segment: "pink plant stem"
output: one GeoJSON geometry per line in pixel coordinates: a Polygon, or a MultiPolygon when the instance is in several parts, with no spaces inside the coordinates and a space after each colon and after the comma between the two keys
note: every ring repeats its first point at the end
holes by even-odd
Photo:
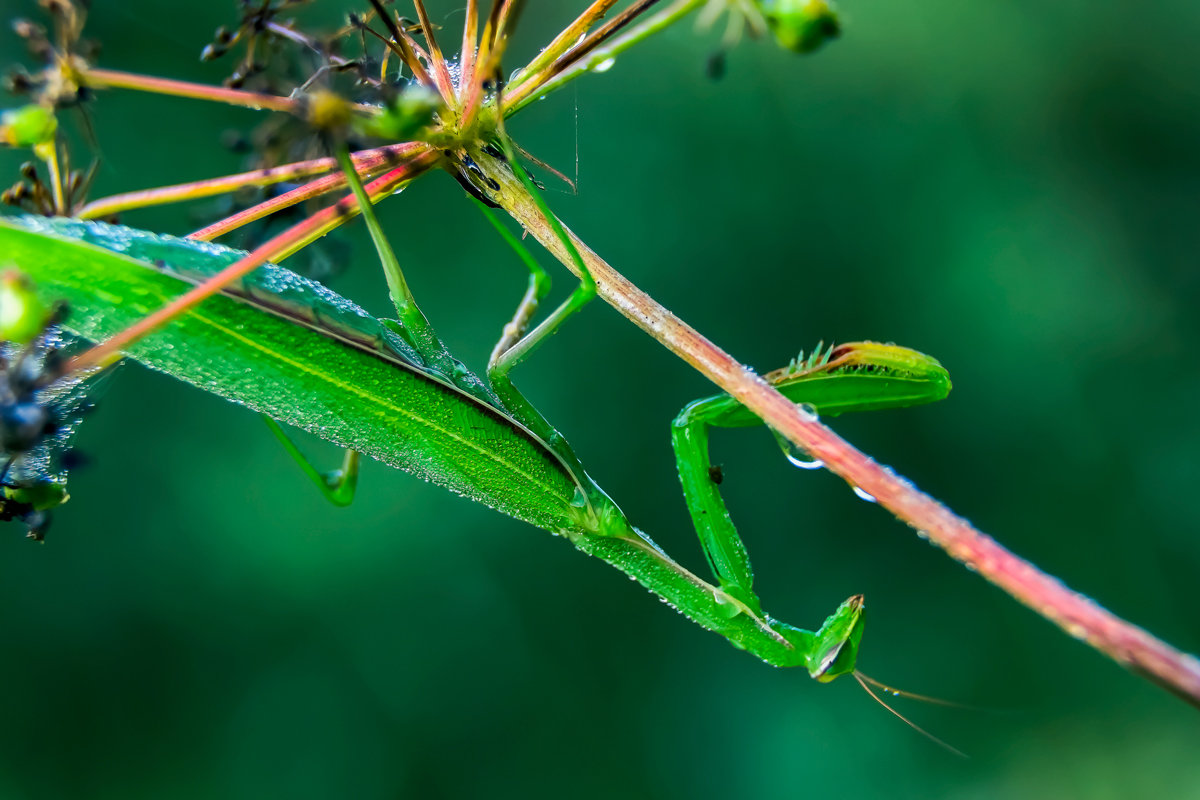
{"type": "Polygon", "coordinates": [[[181,97],[207,100],[256,109],[290,112],[295,109],[295,102],[289,98],[188,82],[105,69],[90,68],[81,77],[84,84],[93,88],[125,88],[181,97]]]}
{"type": "MultiPolygon", "coordinates": [[[[1067,632],[1136,672],[1200,707],[1200,660],[1174,648],[1139,627],[1125,621],[1008,550],[900,476],[871,459],[807,413],[630,282],[568,231],[596,282],[598,293],[613,307],[764,420],[772,428],[822,462],[831,471],[873,496],[880,504],[954,558],[1067,632]]],[[[573,260],[535,204],[510,171],[481,156],[475,160],[502,186],[494,198],[568,269],[575,271],[573,260]]]]}
{"type": "MultiPolygon", "coordinates": [[[[329,172],[337,168],[336,159],[326,157],[198,181],[113,195],[90,202],[79,211],[77,216],[84,219],[97,219],[136,209],[204,198],[236,191],[246,187],[270,185],[329,172]]],[[[355,153],[352,157],[360,171],[374,169],[391,162],[397,162],[421,146],[414,144],[401,144],[355,153]]]]}
{"type": "MultiPolygon", "coordinates": [[[[339,189],[346,185],[345,175],[340,171],[312,181],[282,194],[264,201],[204,227],[188,235],[189,238],[201,241],[211,241],[230,232],[276,212],[339,189]]],[[[377,156],[362,158],[365,153],[377,153],[381,151],[366,151],[354,157],[360,177],[366,178],[377,174],[387,165],[413,156],[429,149],[421,143],[411,142],[383,149],[388,151],[384,159],[377,156]]]]}
{"type": "MultiPolygon", "coordinates": [[[[205,100],[254,109],[293,113],[303,109],[303,101],[279,96],[158,77],[98,68],[89,68],[77,76],[81,84],[93,88],[121,88],[179,97],[205,100]]],[[[376,114],[378,109],[368,104],[353,104],[354,109],[366,114],[376,114]]]]}
{"type": "Polygon", "coordinates": [[[277,212],[344,187],[346,183],[345,177],[339,172],[316,179],[296,188],[249,207],[188,234],[187,238],[199,241],[211,241],[246,225],[277,212]]]}

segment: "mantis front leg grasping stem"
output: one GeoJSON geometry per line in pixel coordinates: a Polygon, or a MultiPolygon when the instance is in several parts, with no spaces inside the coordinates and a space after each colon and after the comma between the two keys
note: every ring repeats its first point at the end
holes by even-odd
{"type": "MultiPolygon", "coordinates": [[[[799,358],[790,366],[766,375],[766,380],[792,402],[830,416],[846,412],[893,408],[937,401],[945,398],[951,388],[948,374],[936,360],[906,348],[867,342],[845,344],[822,353],[820,345],[807,360],[799,358]]],[[[752,588],[752,573],[749,558],[720,494],[721,473],[712,466],[709,454],[708,430],[712,427],[747,427],[761,425],[762,421],[729,395],[720,395],[695,401],[684,408],[672,423],[672,441],[687,505],[708,560],[724,591],[755,610],[761,605],[752,588]]]]}

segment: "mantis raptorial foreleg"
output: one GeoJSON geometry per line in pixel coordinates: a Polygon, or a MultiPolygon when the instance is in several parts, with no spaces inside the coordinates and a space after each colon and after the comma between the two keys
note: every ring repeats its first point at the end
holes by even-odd
{"type": "Polygon", "coordinates": [[[708,430],[709,425],[719,425],[725,397],[712,397],[694,402],[684,408],[672,423],[672,439],[677,467],[687,506],[707,560],[723,591],[745,604],[757,613],[761,612],[760,602],[752,589],[752,572],[747,551],[731,519],[718,487],[722,474],[712,466],[709,455],[708,430]]]}
{"type": "MultiPolygon", "coordinates": [[[[764,377],[794,403],[807,404],[828,417],[851,411],[908,406],[943,399],[951,388],[947,373],[936,360],[905,348],[861,341],[823,351],[819,346],[807,360],[799,358],[789,366],[764,377]]],[[[686,503],[707,559],[723,590],[758,613],[761,605],[752,588],[752,572],[747,551],[733,523],[718,488],[723,474],[710,463],[707,431],[711,427],[750,427],[762,422],[735,399],[725,394],[698,400],[686,406],[672,423],[672,439],[686,503]]]]}

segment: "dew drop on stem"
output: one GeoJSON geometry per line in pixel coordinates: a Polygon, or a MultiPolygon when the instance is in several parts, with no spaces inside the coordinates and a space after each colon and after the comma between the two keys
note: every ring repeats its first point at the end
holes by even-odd
{"type": "Polygon", "coordinates": [[[790,463],[799,468],[809,470],[823,469],[824,465],[823,461],[814,458],[804,449],[794,445],[791,445],[785,455],[790,463]]]}
{"type": "Polygon", "coordinates": [[[860,487],[851,483],[851,487],[856,496],[865,501],[871,503],[876,503],[877,499],[872,495],[860,487]]]}

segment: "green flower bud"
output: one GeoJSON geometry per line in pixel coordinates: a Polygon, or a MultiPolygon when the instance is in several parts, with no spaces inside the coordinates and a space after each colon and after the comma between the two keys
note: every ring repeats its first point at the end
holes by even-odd
{"type": "Polygon", "coordinates": [[[57,128],[57,120],[53,112],[39,105],[31,104],[20,108],[7,110],[0,113],[0,144],[13,147],[31,148],[41,144],[53,141],[57,128]]]}
{"type": "Polygon", "coordinates": [[[781,46],[798,53],[810,53],[821,47],[826,41],[837,37],[840,32],[840,25],[836,11],[828,0],[769,0],[763,4],[763,13],[773,34],[781,46]]]}
{"type": "Polygon", "coordinates": [[[48,317],[47,309],[37,297],[28,278],[13,269],[0,274],[0,341],[10,341],[22,344],[30,342],[42,332],[48,317]]]}

